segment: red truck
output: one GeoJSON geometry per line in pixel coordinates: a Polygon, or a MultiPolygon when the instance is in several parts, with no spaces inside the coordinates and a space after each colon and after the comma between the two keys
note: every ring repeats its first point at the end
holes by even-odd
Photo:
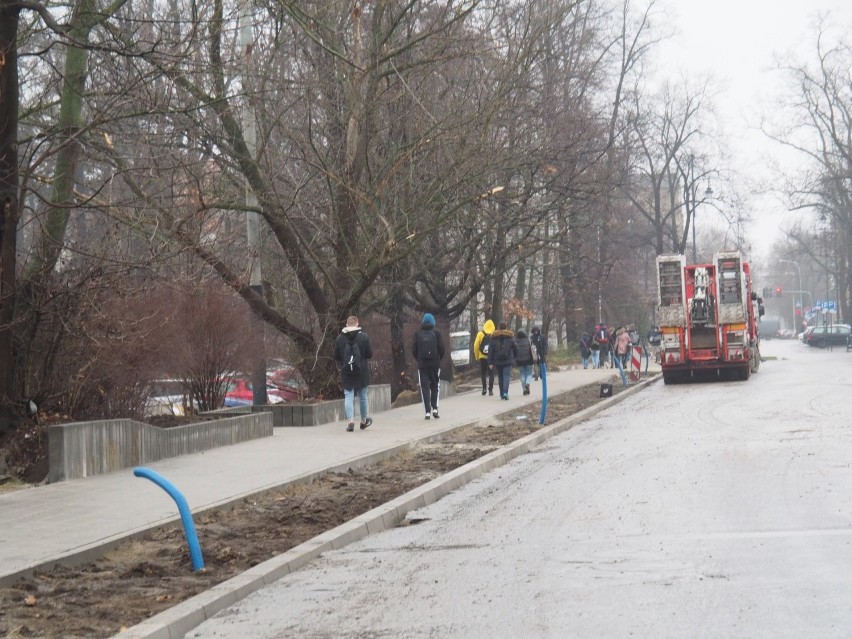
{"type": "Polygon", "coordinates": [[[658,297],[657,304],[657,322],[661,331],[660,360],[665,384],[671,384],[699,378],[747,380],[751,373],[757,373],[760,363],[758,322],[763,312],[762,304],[752,287],[748,263],[744,262],[740,253],[733,251],[715,253],[712,264],[687,264],[683,255],[665,255],[657,257],[658,297]]]}

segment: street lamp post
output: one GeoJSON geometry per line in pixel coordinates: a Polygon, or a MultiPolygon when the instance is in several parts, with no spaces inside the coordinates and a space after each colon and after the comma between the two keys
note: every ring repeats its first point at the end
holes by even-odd
{"type": "MultiPolygon", "coordinates": [[[[778,258],[778,261],[793,264],[797,271],[798,289],[799,293],[798,294],[799,297],[798,304],[801,309],[802,299],[801,295],[802,288],[802,284],[799,264],[795,261],[786,259],[778,258]]],[[[798,332],[795,309],[796,311],[796,301],[794,295],[793,306],[793,321],[792,328],[798,332]]]]}
{"type": "MultiPolygon", "coordinates": [[[[692,190],[692,260],[693,264],[697,263],[696,238],[696,214],[697,210],[696,193],[695,185],[693,183],[692,190]]],[[[712,187],[708,184],[708,185],[704,193],[704,200],[710,199],[713,195],[712,187]]]]}

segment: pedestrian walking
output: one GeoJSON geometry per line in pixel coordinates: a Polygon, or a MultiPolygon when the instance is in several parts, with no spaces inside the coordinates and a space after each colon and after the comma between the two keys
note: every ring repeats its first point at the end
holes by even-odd
{"type": "Polygon", "coordinates": [[[501,400],[509,400],[508,393],[512,366],[517,356],[517,345],[512,331],[508,329],[505,323],[501,322],[498,329],[492,332],[488,358],[489,365],[496,368],[496,375],[498,380],[501,400]]]}
{"type": "Polygon", "coordinates": [[[519,376],[523,391],[523,395],[529,395],[534,361],[533,356],[533,347],[530,339],[523,330],[518,330],[516,335],[517,353],[516,361],[519,371],[519,376]]]}
{"type": "Polygon", "coordinates": [[[613,348],[613,360],[620,373],[624,386],[628,385],[627,378],[624,369],[624,361],[629,354],[630,346],[630,337],[628,331],[624,328],[620,327],[615,330],[615,338],[613,348]]]}
{"type": "Polygon", "coordinates": [[[477,334],[474,341],[474,356],[479,363],[483,397],[487,393],[493,396],[494,374],[494,370],[488,363],[488,354],[491,335],[495,328],[493,321],[489,319],[484,322],[483,327],[477,334]]]}
{"type": "Polygon", "coordinates": [[[579,351],[581,356],[584,369],[588,369],[589,362],[593,352],[591,346],[591,339],[588,333],[584,331],[579,340],[579,351]]]}
{"type": "Polygon", "coordinates": [[[592,331],[592,336],[590,340],[591,358],[593,368],[597,369],[601,367],[600,352],[600,346],[596,339],[594,339],[594,331],[592,331]]]}
{"type": "Polygon", "coordinates": [[[422,398],[425,409],[425,419],[439,419],[440,380],[440,363],[444,355],[444,346],[441,333],[435,328],[435,320],[433,314],[425,313],[422,318],[421,327],[415,334],[413,341],[412,354],[417,362],[419,383],[422,398]]]}
{"type": "Polygon", "coordinates": [[[592,340],[598,345],[599,351],[599,357],[600,367],[603,368],[609,363],[610,353],[610,335],[605,323],[596,324],[595,333],[592,340]]]}
{"type": "Polygon", "coordinates": [[[360,429],[364,430],[374,422],[368,414],[368,391],[370,380],[369,360],[374,356],[369,336],[360,328],[358,317],[353,315],[347,318],[345,326],[335,340],[333,356],[340,370],[340,379],[344,394],[344,414],[347,421],[346,431],[350,432],[354,431],[354,397],[358,394],[359,402],[360,429]]]}
{"type": "Polygon", "coordinates": [[[659,356],[662,338],[662,334],[659,326],[654,325],[649,330],[647,339],[650,349],[654,356],[655,363],[660,363],[660,356],[659,356]]]}
{"type": "Polygon", "coordinates": [[[533,326],[530,340],[533,347],[534,355],[533,377],[536,382],[541,376],[541,368],[542,364],[546,364],[546,359],[548,350],[547,339],[538,326],[533,326]]]}

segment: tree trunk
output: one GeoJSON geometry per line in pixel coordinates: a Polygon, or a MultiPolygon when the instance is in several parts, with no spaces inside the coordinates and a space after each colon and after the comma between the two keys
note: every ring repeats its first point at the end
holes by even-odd
{"type": "Polygon", "coordinates": [[[18,110],[18,80],[16,48],[19,8],[8,0],[0,0],[0,434],[9,429],[12,423],[14,394],[14,377],[12,351],[12,325],[15,296],[16,255],[16,232],[19,209],[18,196],[17,118],[18,110]]]}

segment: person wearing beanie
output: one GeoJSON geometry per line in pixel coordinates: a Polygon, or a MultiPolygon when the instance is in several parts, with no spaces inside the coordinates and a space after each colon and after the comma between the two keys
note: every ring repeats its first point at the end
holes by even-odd
{"type": "Polygon", "coordinates": [[[344,412],[347,423],[346,431],[354,432],[354,397],[357,393],[359,399],[360,429],[364,430],[372,424],[373,420],[368,415],[368,389],[370,381],[370,373],[368,361],[374,355],[369,337],[360,327],[358,318],[354,315],[347,318],[346,325],[336,339],[334,347],[333,356],[341,372],[341,383],[344,393],[344,412]]]}
{"type": "Polygon", "coordinates": [[[425,410],[425,419],[439,418],[440,372],[440,363],[444,355],[444,346],[441,333],[436,329],[434,316],[430,313],[424,313],[420,329],[415,333],[413,341],[412,354],[417,363],[418,369],[418,381],[425,410]]]}
{"type": "Polygon", "coordinates": [[[524,331],[519,329],[516,334],[517,354],[515,362],[519,370],[519,377],[522,388],[523,395],[530,395],[530,385],[532,378],[533,362],[534,364],[533,351],[531,341],[524,331]]]}

